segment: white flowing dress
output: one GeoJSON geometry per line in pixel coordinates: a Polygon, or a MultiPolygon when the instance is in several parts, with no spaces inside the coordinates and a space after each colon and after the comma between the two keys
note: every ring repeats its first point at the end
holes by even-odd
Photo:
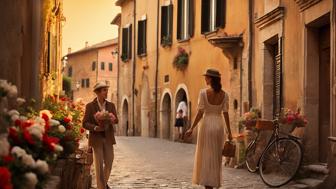
{"type": "Polygon", "coordinates": [[[221,104],[215,105],[210,104],[207,98],[206,89],[202,89],[200,92],[198,102],[198,109],[204,111],[203,118],[203,122],[198,129],[198,135],[196,147],[193,175],[192,183],[199,185],[217,187],[217,188],[221,186],[222,155],[222,151],[224,143],[224,119],[223,112],[228,112],[229,100],[227,93],[225,93],[225,96],[221,104]]]}

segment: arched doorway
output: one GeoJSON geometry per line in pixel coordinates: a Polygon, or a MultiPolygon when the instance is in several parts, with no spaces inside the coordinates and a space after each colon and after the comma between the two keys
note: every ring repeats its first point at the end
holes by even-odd
{"type": "Polygon", "coordinates": [[[148,78],[147,76],[143,76],[141,92],[141,136],[148,137],[149,135],[149,92],[150,94],[149,87],[148,78]]]}
{"type": "MultiPolygon", "coordinates": [[[[187,120],[186,118],[185,124],[183,128],[183,135],[186,129],[189,125],[190,116],[190,105],[187,94],[186,90],[183,88],[179,88],[176,94],[175,99],[175,104],[174,115],[176,115],[177,110],[179,105],[181,101],[185,101],[185,102],[187,106],[187,110],[186,114],[187,120]]],[[[178,135],[179,135],[177,130],[175,128],[174,131],[174,135],[173,140],[174,140],[178,139],[178,135]]],[[[176,116],[174,116],[175,119],[176,116]]]]}
{"type": "Polygon", "coordinates": [[[171,98],[169,94],[167,93],[166,93],[163,98],[163,100],[161,106],[161,110],[160,114],[161,120],[161,138],[167,139],[171,139],[172,137],[171,133],[173,133],[173,128],[171,122],[171,98]]]}
{"type": "Polygon", "coordinates": [[[121,135],[129,136],[128,135],[129,127],[128,112],[128,104],[127,100],[124,100],[122,108],[122,128],[120,132],[122,132],[121,135]]]}

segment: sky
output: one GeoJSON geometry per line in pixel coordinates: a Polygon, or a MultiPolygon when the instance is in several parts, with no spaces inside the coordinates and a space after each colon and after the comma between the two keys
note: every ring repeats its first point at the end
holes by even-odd
{"type": "Polygon", "coordinates": [[[120,11],[120,7],[115,6],[115,0],[63,0],[63,9],[66,20],[63,26],[63,30],[62,53],[63,56],[68,53],[68,48],[71,47],[71,51],[74,52],[85,47],[85,42],[88,42],[89,46],[110,39],[117,37],[118,33],[116,26],[110,24],[113,19],[120,11]]]}

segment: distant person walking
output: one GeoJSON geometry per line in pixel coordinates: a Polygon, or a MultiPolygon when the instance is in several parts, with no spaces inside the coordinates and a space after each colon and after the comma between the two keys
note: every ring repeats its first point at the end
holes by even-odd
{"type": "Polygon", "coordinates": [[[118,123],[117,112],[114,104],[106,100],[108,92],[108,85],[104,82],[98,82],[94,87],[94,91],[97,97],[91,102],[86,105],[85,114],[83,120],[83,127],[90,131],[89,136],[89,146],[92,146],[94,155],[94,161],[95,171],[97,183],[97,189],[109,189],[107,182],[111,172],[114,155],[114,150],[113,145],[116,144],[113,125],[118,123]]]}
{"type": "Polygon", "coordinates": [[[208,69],[204,75],[205,77],[206,84],[211,86],[211,88],[203,89],[199,92],[198,107],[198,111],[191,128],[186,132],[186,136],[191,136],[194,129],[202,118],[204,118],[202,123],[198,129],[198,134],[195,157],[192,184],[203,185],[207,189],[218,188],[221,186],[222,152],[224,145],[224,124],[223,115],[225,120],[227,128],[229,140],[232,140],[228,110],[229,108],[229,98],[227,93],[222,90],[220,73],[214,69],[208,69]]]}
{"type": "Polygon", "coordinates": [[[183,139],[183,131],[185,124],[186,126],[187,120],[187,110],[188,110],[186,101],[187,101],[185,96],[183,96],[183,99],[179,102],[177,110],[175,125],[175,126],[177,129],[178,135],[179,133],[178,140],[182,141],[183,139]]]}

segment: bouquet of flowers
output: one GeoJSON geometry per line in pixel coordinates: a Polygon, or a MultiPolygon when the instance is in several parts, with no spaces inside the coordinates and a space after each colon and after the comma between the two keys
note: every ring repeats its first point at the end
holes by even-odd
{"type": "Polygon", "coordinates": [[[282,124],[290,125],[294,127],[305,127],[308,122],[305,116],[301,115],[300,113],[300,109],[299,109],[295,112],[289,109],[282,109],[282,110],[279,117],[279,122],[282,124]]]}
{"type": "Polygon", "coordinates": [[[103,110],[102,111],[98,111],[94,116],[95,119],[100,127],[104,127],[109,124],[114,122],[116,119],[115,115],[112,113],[107,112],[109,111],[103,110]]]}
{"type": "Polygon", "coordinates": [[[259,109],[255,108],[251,108],[249,112],[244,113],[242,117],[240,119],[239,124],[239,128],[240,128],[244,127],[249,130],[255,127],[257,119],[259,119],[261,116],[261,111],[259,109]]]}

